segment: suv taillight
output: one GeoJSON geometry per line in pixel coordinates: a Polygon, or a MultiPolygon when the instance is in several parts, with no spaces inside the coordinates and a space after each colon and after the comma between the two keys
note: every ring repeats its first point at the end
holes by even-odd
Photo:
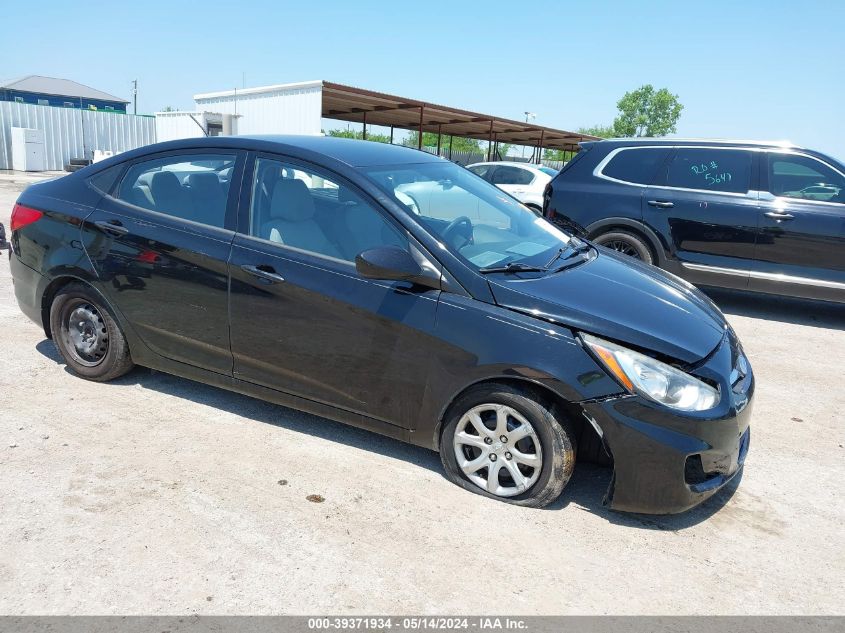
{"type": "Polygon", "coordinates": [[[43,216],[43,212],[19,204],[15,204],[11,215],[10,230],[13,232],[37,221],[43,216]]]}

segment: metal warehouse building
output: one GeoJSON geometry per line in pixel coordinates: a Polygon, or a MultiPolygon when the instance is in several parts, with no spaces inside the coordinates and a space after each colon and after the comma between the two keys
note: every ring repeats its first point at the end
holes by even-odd
{"type": "Polygon", "coordinates": [[[0,101],[5,101],[26,104],[95,110],[101,110],[125,113],[128,101],[71,80],[33,75],[0,82],[0,101]]]}

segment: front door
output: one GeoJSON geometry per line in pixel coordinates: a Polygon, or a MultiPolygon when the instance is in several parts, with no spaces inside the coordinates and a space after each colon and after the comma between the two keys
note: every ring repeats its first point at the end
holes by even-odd
{"type": "Polygon", "coordinates": [[[666,267],[694,283],[707,283],[743,289],[747,287],[758,229],[759,204],[756,190],[756,153],[745,149],[683,147],[677,149],[652,186],[646,188],[643,210],[643,221],[659,234],[670,237],[669,251],[678,262],[670,261],[666,267]]]}
{"type": "Polygon", "coordinates": [[[428,332],[433,329],[440,290],[421,288],[405,282],[385,282],[361,278],[355,270],[354,259],[359,252],[379,246],[390,245],[415,250],[408,235],[384,215],[378,206],[340,178],[311,166],[273,157],[258,157],[252,170],[250,203],[241,205],[250,212],[241,225],[248,228],[235,237],[231,260],[231,334],[235,378],[408,428],[417,415],[425,390],[432,345],[428,332]]]}
{"type": "Polygon", "coordinates": [[[236,196],[230,194],[230,179],[221,176],[233,173],[235,181],[239,182],[243,159],[237,152],[219,150],[195,151],[171,153],[132,162],[112,192],[102,198],[96,211],[85,220],[85,245],[100,278],[100,289],[125,316],[136,333],[151,350],[164,357],[225,374],[231,374],[232,362],[228,333],[228,260],[234,235],[236,196]]]}
{"type": "Polygon", "coordinates": [[[751,289],[782,293],[797,296],[842,301],[845,296],[845,175],[826,163],[812,156],[789,152],[768,152],[765,157],[764,198],[761,202],[761,230],[756,249],[756,264],[751,276],[751,289]]]}

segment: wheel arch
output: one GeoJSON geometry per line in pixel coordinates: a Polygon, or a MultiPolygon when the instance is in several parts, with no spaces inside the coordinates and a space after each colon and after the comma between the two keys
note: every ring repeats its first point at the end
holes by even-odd
{"type": "Polygon", "coordinates": [[[52,334],[50,324],[50,310],[54,299],[61,289],[72,283],[82,283],[92,288],[104,301],[111,308],[106,299],[90,282],[87,276],[72,272],[63,272],[50,280],[41,294],[41,314],[42,326],[47,337],[52,339],[52,334]]]}
{"type": "Polygon", "coordinates": [[[612,464],[612,458],[599,432],[585,411],[579,404],[568,401],[548,385],[525,378],[509,376],[498,376],[478,379],[460,389],[442,409],[436,425],[432,444],[435,450],[440,450],[443,429],[454,404],[467,392],[473,388],[483,384],[504,385],[520,390],[549,405],[555,413],[565,416],[574,425],[577,445],[584,446],[586,450],[582,453],[579,447],[579,457],[602,464],[612,464]]]}
{"type": "Polygon", "coordinates": [[[667,249],[661,238],[650,228],[641,222],[627,218],[615,217],[601,220],[588,225],[585,229],[588,239],[593,239],[600,235],[616,229],[629,232],[643,239],[655,257],[655,261],[659,267],[664,267],[667,257],[667,249]]]}

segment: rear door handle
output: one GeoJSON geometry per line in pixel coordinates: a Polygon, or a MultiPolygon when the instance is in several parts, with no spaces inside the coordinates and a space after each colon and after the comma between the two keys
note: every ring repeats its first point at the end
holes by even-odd
{"type": "Polygon", "coordinates": [[[659,208],[671,208],[675,205],[673,202],[665,201],[653,200],[649,200],[647,205],[653,206],[659,208]]]}
{"type": "Polygon", "coordinates": [[[119,220],[102,220],[93,222],[98,228],[107,233],[117,236],[122,236],[129,233],[129,229],[123,226],[119,220]]]}
{"type": "Polygon", "coordinates": [[[784,212],[779,212],[772,211],[764,213],[766,217],[778,220],[789,220],[794,219],[794,215],[784,212]]]}
{"type": "Polygon", "coordinates": [[[249,274],[258,278],[268,283],[278,283],[286,281],[283,276],[277,273],[273,267],[268,265],[242,265],[241,269],[249,274]]]}

